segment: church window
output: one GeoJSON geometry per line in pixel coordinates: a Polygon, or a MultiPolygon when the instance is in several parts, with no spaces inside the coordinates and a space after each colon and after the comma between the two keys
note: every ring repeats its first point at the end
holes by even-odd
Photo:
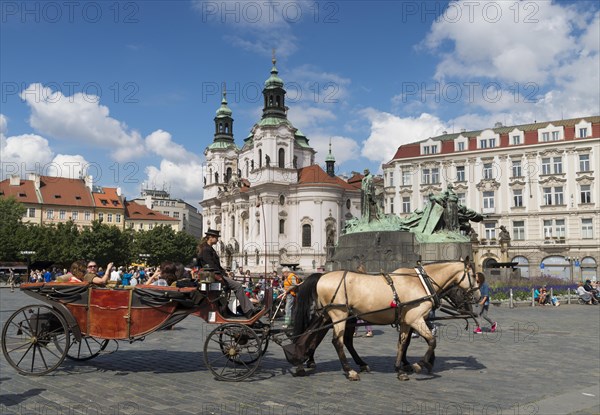
{"type": "Polygon", "coordinates": [[[285,168],[285,150],[282,148],[280,148],[278,152],[278,167],[283,168],[285,168]]]}
{"type": "Polygon", "coordinates": [[[308,224],[306,224],[302,226],[302,246],[305,247],[310,247],[311,245],[311,226],[308,224]]]}
{"type": "Polygon", "coordinates": [[[226,174],[224,179],[225,181],[225,183],[229,183],[230,180],[232,175],[232,171],[231,167],[228,167],[226,171],[226,174]]]}
{"type": "Polygon", "coordinates": [[[280,195],[279,198],[279,203],[280,205],[284,205],[285,203],[285,197],[284,195],[280,195]]]}
{"type": "Polygon", "coordinates": [[[281,107],[280,97],[278,96],[276,96],[276,105],[277,107],[281,107]]]}
{"type": "Polygon", "coordinates": [[[263,167],[262,166],[262,151],[260,148],[258,152],[259,154],[259,158],[258,156],[259,164],[259,168],[263,167]]]}
{"type": "Polygon", "coordinates": [[[235,216],[231,216],[231,237],[234,238],[235,236],[235,216]]]}
{"type": "Polygon", "coordinates": [[[349,209],[351,208],[351,201],[352,200],[348,199],[346,201],[346,208],[349,209]]]}
{"type": "Polygon", "coordinates": [[[284,234],[285,232],[285,221],[284,219],[280,219],[279,222],[279,234],[284,234]]]}

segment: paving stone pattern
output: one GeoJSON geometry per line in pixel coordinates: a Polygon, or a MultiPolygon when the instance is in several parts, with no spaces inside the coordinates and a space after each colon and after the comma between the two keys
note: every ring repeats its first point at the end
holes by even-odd
{"type": "MultiPolygon", "coordinates": [[[[281,349],[274,343],[270,344],[259,370],[250,380],[234,383],[216,381],[203,363],[202,351],[205,338],[215,327],[194,316],[188,317],[172,330],[155,332],[141,342],[119,342],[118,351],[84,362],[65,361],[57,370],[46,376],[21,376],[0,357],[0,414],[292,414],[566,414],[600,414],[600,306],[564,305],[559,307],[491,307],[489,316],[498,321],[500,329],[495,333],[473,334],[471,325],[466,331],[464,321],[446,321],[439,326],[437,357],[433,374],[411,375],[409,382],[398,381],[393,368],[396,351],[397,331],[389,326],[375,327],[373,338],[358,337],[355,341],[358,350],[371,367],[372,373],[361,374],[360,382],[350,382],[344,377],[329,335],[316,353],[317,369],[311,376],[300,378],[294,377],[281,349]]],[[[18,291],[12,293],[4,288],[0,290],[0,324],[20,307],[36,301],[18,291]]],[[[423,339],[414,339],[409,350],[409,359],[416,362],[426,350],[423,339]]]]}

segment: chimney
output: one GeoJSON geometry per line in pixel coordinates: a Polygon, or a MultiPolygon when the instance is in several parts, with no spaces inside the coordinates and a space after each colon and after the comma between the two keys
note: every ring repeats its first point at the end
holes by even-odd
{"type": "Polygon", "coordinates": [[[34,184],[35,189],[38,190],[40,189],[40,184],[41,186],[40,180],[41,178],[39,174],[35,173],[29,173],[28,176],[28,180],[30,180],[35,183],[34,184]]]}
{"type": "Polygon", "coordinates": [[[84,181],[85,185],[90,191],[91,193],[93,190],[93,176],[91,175],[87,175],[84,177],[84,181]]]}
{"type": "Polygon", "coordinates": [[[494,128],[499,128],[503,126],[502,122],[496,122],[494,126],[494,128]]]}
{"type": "Polygon", "coordinates": [[[11,175],[10,178],[10,186],[19,186],[20,184],[20,176],[18,175],[11,175]]]}

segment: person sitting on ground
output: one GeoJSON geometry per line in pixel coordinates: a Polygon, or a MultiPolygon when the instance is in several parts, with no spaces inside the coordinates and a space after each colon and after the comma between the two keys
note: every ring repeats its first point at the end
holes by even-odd
{"type": "Polygon", "coordinates": [[[198,260],[201,267],[214,271],[215,279],[234,292],[239,303],[243,314],[246,318],[250,318],[262,310],[262,307],[254,307],[249,299],[245,294],[244,288],[241,283],[228,277],[226,271],[221,265],[219,256],[213,247],[217,243],[220,236],[220,231],[212,229],[208,229],[198,248],[198,260]]]}
{"type": "Polygon", "coordinates": [[[86,261],[82,260],[79,260],[72,263],[70,267],[69,272],[58,277],[57,278],[57,282],[82,282],[84,278],[87,269],[86,266],[86,261]]]}
{"type": "Polygon", "coordinates": [[[534,291],[534,301],[538,303],[540,305],[545,305],[548,301],[548,295],[545,286],[542,286],[538,291],[537,287],[534,291]]]}
{"type": "Polygon", "coordinates": [[[576,291],[578,295],[586,304],[590,305],[594,304],[598,304],[598,302],[593,296],[590,292],[586,291],[584,287],[582,282],[578,282],[578,287],[576,291]]]}
{"type": "Polygon", "coordinates": [[[84,282],[88,282],[95,285],[101,286],[105,286],[109,279],[113,266],[112,262],[107,265],[106,272],[100,277],[97,272],[98,267],[95,261],[89,261],[87,268],[87,272],[84,276],[84,282]]]}

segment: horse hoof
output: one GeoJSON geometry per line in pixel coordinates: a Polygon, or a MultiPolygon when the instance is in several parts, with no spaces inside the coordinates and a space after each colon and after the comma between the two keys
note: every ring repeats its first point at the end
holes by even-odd
{"type": "Polygon", "coordinates": [[[315,361],[309,361],[306,363],[306,367],[310,369],[314,369],[316,368],[316,364],[315,361]]]}
{"type": "Polygon", "coordinates": [[[306,372],[303,368],[301,369],[297,369],[295,373],[292,375],[295,377],[302,377],[306,376],[306,372]]]}
{"type": "Polygon", "coordinates": [[[414,363],[412,366],[413,371],[416,373],[421,373],[422,369],[422,368],[418,363],[414,363]]]}
{"type": "Polygon", "coordinates": [[[413,373],[414,370],[412,365],[408,364],[404,365],[403,365],[400,370],[407,373],[413,373]]]}
{"type": "Polygon", "coordinates": [[[365,372],[369,373],[370,371],[370,367],[367,365],[365,365],[360,367],[360,372],[365,372]]]}
{"type": "Polygon", "coordinates": [[[403,381],[408,381],[410,379],[408,375],[405,373],[399,373],[398,376],[398,380],[403,381]]]}
{"type": "Polygon", "coordinates": [[[356,371],[352,370],[348,373],[348,380],[353,381],[359,381],[360,379],[360,377],[356,371]]]}

